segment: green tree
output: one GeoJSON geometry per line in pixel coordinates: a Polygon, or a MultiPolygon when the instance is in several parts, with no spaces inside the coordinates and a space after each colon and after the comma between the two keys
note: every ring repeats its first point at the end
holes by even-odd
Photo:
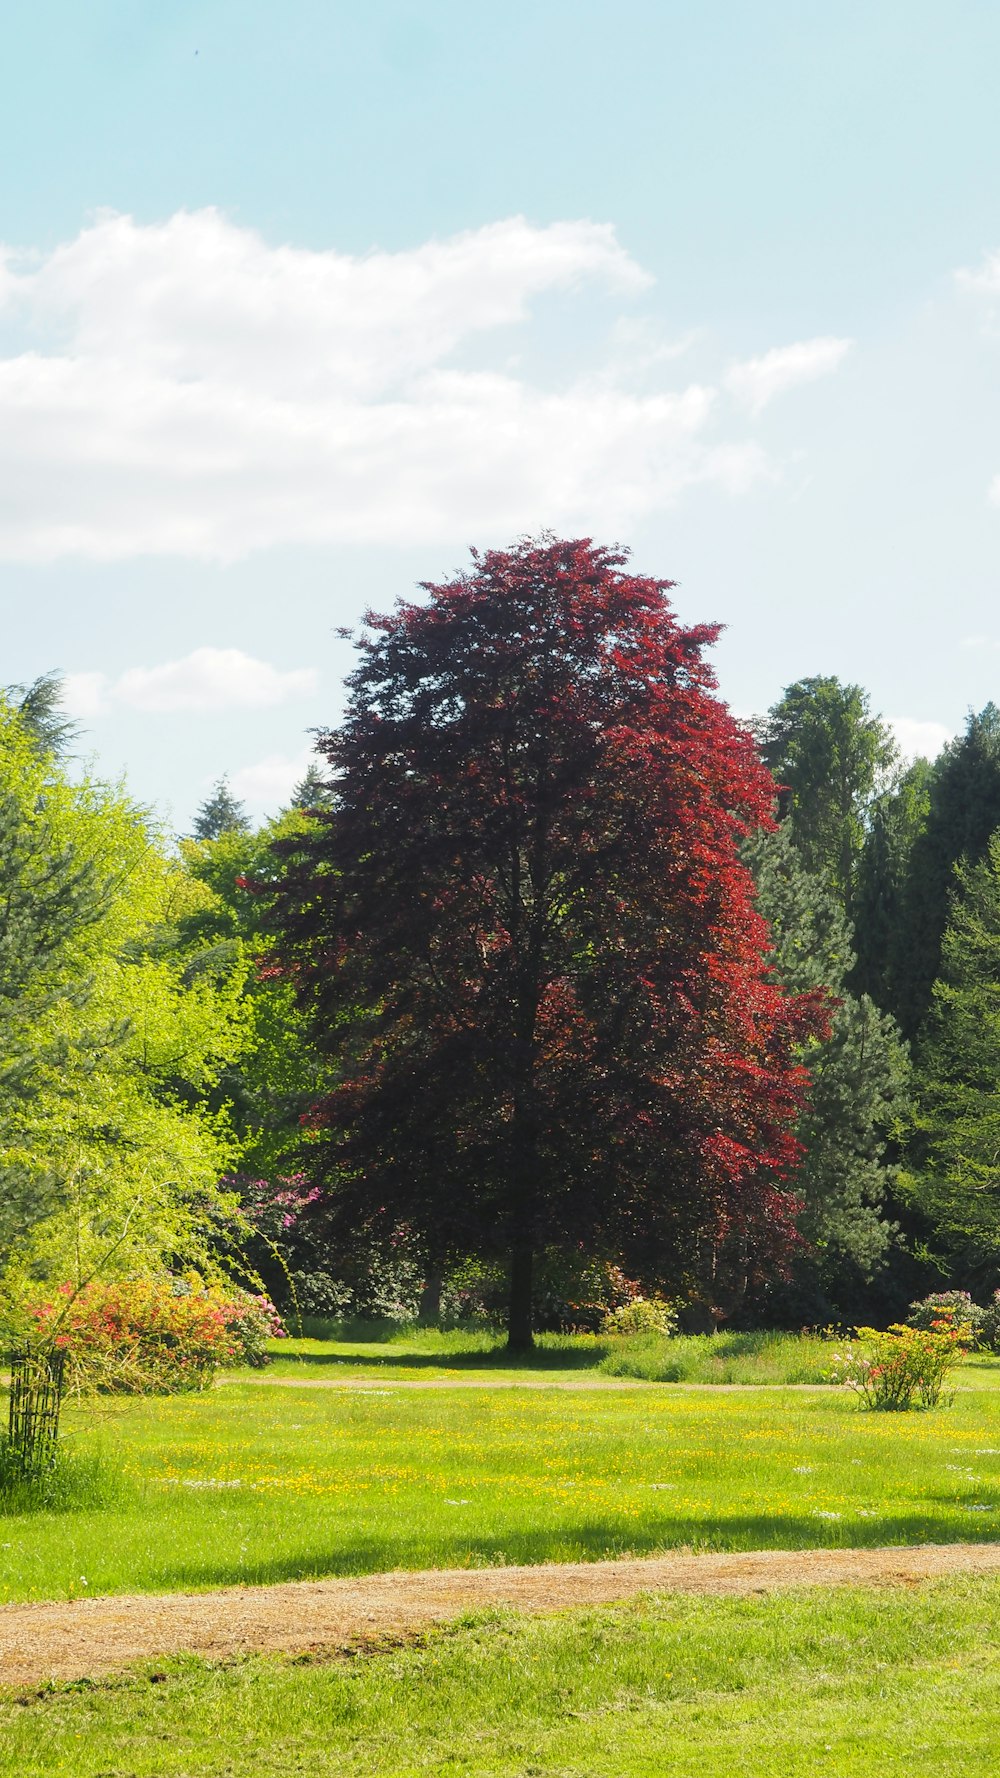
{"type": "Polygon", "coordinates": [[[916,1050],[917,1113],[910,1145],[908,1197],[925,1219],[931,1244],[944,1269],[965,1285],[994,1288],[1000,1263],[1000,834],[993,835],[981,860],[960,863],[953,872],[950,911],[942,940],[940,972],[916,1050]]]}
{"type": "Polygon", "coordinates": [[[226,778],[222,777],[217,782],[211,794],[201,805],[196,815],[193,830],[195,838],[201,840],[215,840],[228,833],[248,833],[250,826],[244,805],[232,794],[226,778]]]}
{"type": "Polygon", "coordinates": [[[848,914],[852,911],[855,874],[864,843],[868,808],[885,786],[899,758],[895,742],[883,720],[871,712],[868,695],[859,685],[843,685],[837,678],[816,676],[792,684],[756,728],[761,755],[781,788],[778,811],[788,826],[807,869],[827,882],[848,914]]]}
{"type": "Polygon", "coordinates": [[[933,766],[927,787],[927,815],[909,850],[909,863],[898,928],[898,965],[894,988],[895,1010],[905,1036],[915,1038],[931,1004],[933,985],[940,972],[943,940],[953,888],[955,865],[962,859],[974,863],[986,857],[991,838],[1000,825],[1000,710],[990,703],[977,715],[969,715],[965,732],[947,745],[933,766]]]}
{"type": "Polygon", "coordinates": [[[886,1158],[887,1140],[906,1104],[909,1064],[895,1024],[867,995],[855,996],[845,987],[854,963],[851,928],[837,900],[822,879],[806,870],[786,828],[750,842],[747,855],[757,883],[758,905],[773,933],[775,974],[783,987],[797,995],[825,986],[836,998],[828,1037],[808,1040],[800,1052],[812,1085],[796,1131],[805,1153],[796,1183],[805,1202],[799,1225],[811,1248],[796,1267],[802,1289],[817,1286],[836,1313],[849,1312],[861,1286],[877,1273],[889,1254],[895,1228],[884,1209],[895,1171],[886,1158]]]}
{"type": "Polygon", "coordinates": [[[329,780],[316,763],[311,762],[305,774],[293,792],[291,802],[292,808],[305,809],[327,806],[330,798],[330,787],[329,780]]]}
{"type": "Polygon", "coordinates": [[[270,1179],[301,1169],[302,1118],[320,1092],[321,1068],[290,980],[273,962],[273,939],[262,931],[262,902],[246,888],[248,883],[264,881],[277,870],[274,846],[308,830],[309,821],[301,808],[294,807],[253,831],[228,831],[213,839],[181,842],[185,870],[208,891],[208,899],[189,914],[182,928],[186,941],[204,948],[201,954],[225,958],[235,946],[248,963],[242,983],[246,1043],[224,1072],[220,1082],[241,1142],[240,1171],[270,1179]]]}
{"type": "Polygon", "coordinates": [[[14,710],[0,708],[0,902],[8,911],[8,928],[0,948],[0,1177],[4,1197],[0,1227],[8,1277],[83,1271],[128,1231],[127,1258],[131,1266],[194,1253],[219,1197],[218,1180],[236,1153],[226,1107],[210,1102],[223,1070],[244,1042],[241,1011],[243,959],[203,966],[201,947],[176,943],[177,926],[208,892],[168,856],[142,814],[120,792],[92,782],[73,783],[14,710]]]}
{"type": "Polygon", "coordinates": [[[898,1019],[907,997],[907,987],[913,971],[907,916],[914,848],[927,827],[934,768],[926,759],[917,759],[902,775],[897,784],[877,798],[870,811],[868,829],[856,877],[854,911],[857,962],[850,983],[858,992],[868,992],[878,1005],[898,1019]]]}
{"type": "Polygon", "coordinates": [[[28,732],[42,751],[60,757],[65,755],[78,733],[78,726],[62,709],[63,681],[61,674],[51,671],[40,676],[28,685],[19,684],[8,686],[4,694],[8,704],[13,707],[28,732]]]}

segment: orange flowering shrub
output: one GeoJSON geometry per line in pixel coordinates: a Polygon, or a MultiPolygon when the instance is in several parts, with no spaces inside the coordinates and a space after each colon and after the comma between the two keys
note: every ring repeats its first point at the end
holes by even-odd
{"type": "Polygon", "coordinates": [[[205,1282],[194,1274],[183,1278],[137,1278],[111,1283],[92,1282],[76,1293],[70,1284],[60,1285],[52,1299],[29,1306],[33,1341],[65,1351],[67,1387],[81,1391],[117,1394],[161,1394],[205,1389],[220,1366],[265,1362],[265,1340],[283,1332],[277,1313],[267,1298],[205,1282]]]}
{"type": "Polygon", "coordinates": [[[866,1407],[883,1411],[903,1411],[916,1407],[929,1408],[939,1405],[947,1375],[973,1341],[974,1335],[950,1314],[942,1314],[928,1329],[896,1324],[884,1331],[868,1327],[858,1328],[859,1342],[834,1356],[831,1380],[853,1387],[866,1407]]]}

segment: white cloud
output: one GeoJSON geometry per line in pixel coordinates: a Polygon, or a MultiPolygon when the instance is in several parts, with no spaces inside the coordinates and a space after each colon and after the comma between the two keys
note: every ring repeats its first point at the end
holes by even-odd
{"type": "Polygon", "coordinates": [[[66,676],[63,703],[71,715],[92,717],[117,706],[152,712],[203,711],[274,706],[297,696],[313,693],[319,680],[315,669],[280,670],[237,649],[202,647],[182,659],[151,667],[132,667],[113,680],[104,674],[92,672],[66,676]]]}
{"type": "Polygon", "coordinates": [[[894,734],[902,756],[908,762],[920,757],[933,760],[947,742],[953,738],[953,732],[944,725],[938,722],[891,716],[886,719],[894,734]]]}
{"type": "MultiPolygon", "coordinates": [[[[703,482],[741,491],[768,470],[757,442],[716,436],[713,391],[696,383],[665,392],[646,377],[636,390],[611,367],[543,389],[510,369],[509,342],[500,341],[497,369],[465,361],[485,351],[490,331],[524,323],[536,296],[592,283],[628,296],[650,282],[606,226],[580,220],[536,227],[518,217],[402,252],[362,256],[269,246],[256,234],[207,209],[148,227],[109,213],[49,255],[0,254],[0,314],[22,348],[0,360],[0,557],[43,561],[70,554],[107,561],[152,552],[227,561],[281,543],[412,542],[510,534],[548,524],[613,530],[703,482]]],[[[819,372],[817,357],[847,344],[821,340],[743,365],[752,407],[789,382],[819,372]],[[812,352],[811,370],[788,359],[812,352]]]]}
{"type": "Polygon", "coordinates": [[[824,377],[837,369],[854,344],[850,339],[819,337],[773,349],[761,355],[734,365],[724,378],[726,390],[754,413],[758,413],[776,396],[798,385],[824,377]]]}
{"type": "Polygon", "coordinates": [[[287,802],[293,791],[304,777],[310,764],[315,762],[315,754],[310,746],[293,756],[272,753],[254,764],[242,768],[233,775],[230,788],[238,798],[258,807],[275,807],[287,802]]]}
{"type": "Polygon", "coordinates": [[[71,717],[88,718],[101,714],[107,707],[107,676],[100,672],[85,672],[77,674],[68,674],[61,681],[61,705],[71,717]]]}
{"type": "Polygon", "coordinates": [[[1000,252],[993,252],[986,255],[979,269],[961,268],[955,272],[955,279],[960,288],[974,295],[996,296],[1000,294],[1000,252]]]}

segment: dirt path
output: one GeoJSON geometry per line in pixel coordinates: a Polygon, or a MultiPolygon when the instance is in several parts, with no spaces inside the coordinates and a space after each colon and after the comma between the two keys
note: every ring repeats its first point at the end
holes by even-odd
{"type": "Polygon", "coordinates": [[[909,1547],[673,1556],[632,1560],[469,1570],[403,1572],[186,1595],[108,1597],[67,1603],[22,1604],[0,1608],[0,1683],[20,1686],[99,1675],[133,1662],[188,1651],[219,1660],[254,1651],[344,1651],[406,1635],[470,1611],[501,1605],[535,1613],[622,1601],[644,1593],[746,1594],[782,1588],[847,1585],[910,1585],[956,1573],[1000,1574],[1000,1544],[909,1547]]]}
{"type": "Polygon", "coordinates": [[[344,1378],[238,1376],[218,1378],[217,1386],[222,1387],[231,1382],[261,1386],[353,1390],[365,1393],[379,1393],[402,1389],[464,1388],[594,1390],[603,1391],[646,1389],[661,1391],[665,1389],[722,1392],[755,1392],[774,1390],[815,1391],[829,1393],[833,1385],[821,1384],[667,1382],[615,1377],[564,1377],[545,1373],[535,1376],[498,1377],[483,1373],[468,1376],[413,1378],[398,1378],[371,1376],[344,1378]]]}

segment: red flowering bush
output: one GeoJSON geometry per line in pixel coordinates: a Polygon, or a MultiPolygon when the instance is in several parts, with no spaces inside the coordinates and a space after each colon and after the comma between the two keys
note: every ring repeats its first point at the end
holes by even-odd
{"type": "Polygon", "coordinates": [[[266,1363],[266,1340],[284,1332],[274,1306],[264,1297],[207,1283],[195,1274],[179,1278],[135,1278],[112,1283],[91,1282],[76,1293],[68,1283],[59,1287],[52,1299],[28,1306],[33,1339],[66,1352],[66,1386],[79,1391],[120,1394],[161,1394],[205,1389],[221,1366],[266,1363]]]}

